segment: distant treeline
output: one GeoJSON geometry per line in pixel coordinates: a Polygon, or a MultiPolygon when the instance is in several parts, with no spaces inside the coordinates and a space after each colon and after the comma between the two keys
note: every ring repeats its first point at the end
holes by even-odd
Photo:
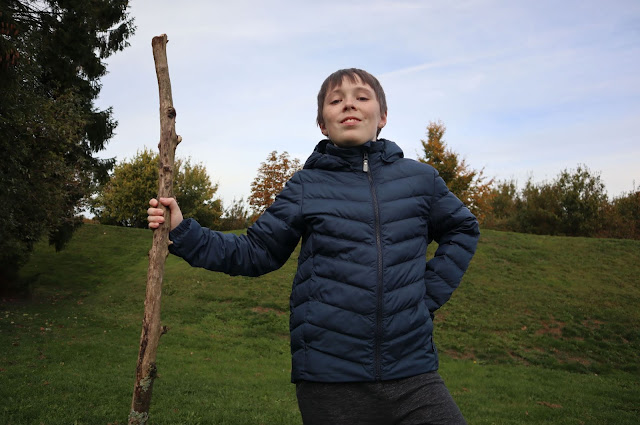
{"type": "Polygon", "coordinates": [[[424,157],[418,159],[435,167],[447,184],[450,190],[464,202],[478,218],[483,228],[538,234],[613,238],[640,239],[640,191],[635,189],[610,201],[600,175],[579,164],[575,170],[563,170],[553,181],[536,183],[530,178],[521,190],[514,181],[495,181],[484,176],[482,170],[472,170],[464,160],[459,160],[458,154],[447,148],[443,138],[446,128],[442,122],[431,122],[427,128],[427,141],[423,141],[424,157]]]}
{"type": "MultiPolygon", "coordinates": [[[[435,167],[452,192],[464,202],[478,218],[483,228],[538,234],[596,237],[640,239],[640,191],[633,191],[610,200],[600,176],[583,165],[562,171],[554,180],[537,183],[530,177],[522,189],[513,181],[495,181],[484,176],[482,171],[473,170],[465,162],[458,159],[458,154],[448,149],[442,139],[446,128],[439,122],[428,125],[428,141],[423,141],[424,156],[417,159],[435,167]]],[[[291,159],[286,151],[280,154],[273,150],[259,167],[251,187],[251,193],[247,202],[243,199],[235,200],[226,207],[215,196],[219,185],[212,184],[203,164],[191,164],[190,160],[178,159],[177,174],[174,188],[185,217],[194,217],[205,226],[217,230],[234,230],[248,227],[270,206],[287,181],[300,167],[299,161],[291,159]]],[[[91,203],[92,211],[101,223],[135,227],[147,227],[145,199],[155,196],[157,181],[157,154],[145,149],[130,160],[117,164],[107,183],[99,187],[91,203]]]]}
{"type": "Polygon", "coordinates": [[[518,190],[514,181],[499,182],[490,190],[482,223],[485,228],[537,234],[613,238],[640,239],[640,191],[636,190],[609,200],[606,194],[605,187],[598,175],[591,173],[585,166],[578,166],[576,170],[566,170],[561,172],[556,179],[550,182],[534,183],[529,179],[522,190],[518,190]]]}

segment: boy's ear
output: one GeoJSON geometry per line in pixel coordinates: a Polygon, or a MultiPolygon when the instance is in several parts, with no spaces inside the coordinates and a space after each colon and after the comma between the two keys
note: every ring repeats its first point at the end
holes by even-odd
{"type": "Polygon", "coordinates": [[[378,124],[378,128],[381,129],[386,125],[387,121],[387,113],[385,112],[382,116],[381,114],[381,118],[378,124]]]}
{"type": "Polygon", "coordinates": [[[328,132],[324,123],[319,123],[319,126],[321,131],[323,135],[328,137],[328,132]]]}

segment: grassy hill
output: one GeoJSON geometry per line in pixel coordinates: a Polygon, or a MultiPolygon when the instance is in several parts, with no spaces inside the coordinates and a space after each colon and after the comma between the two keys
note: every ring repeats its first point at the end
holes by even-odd
{"type": "MultiPolygon", "coordinates": [[[[441,373],[470,424],[640,424],[640,241],[554,237],[483,231],[479,248],[465,279],[448,304],[437,313],[435,337],[441,357],[441,373]]],[[[150,231],[85,224],[65,251],[57,253],[45,244],[39,245],[22,275],[32,286],[31,300],[0,300],[0,424],[125,424],[133,388],[143,308],[150,231]]],[[[162,306],[163,323],[170,330],[161,340],[158,356],[159,379],[155,382],[150,424],[300,424],[293,385],[289,384],[288,298],[297,258],[295,254],[283,268],[260,278],[233,277],[190,268],[185,262],[170,255],[166,267],[162,306]]]]}

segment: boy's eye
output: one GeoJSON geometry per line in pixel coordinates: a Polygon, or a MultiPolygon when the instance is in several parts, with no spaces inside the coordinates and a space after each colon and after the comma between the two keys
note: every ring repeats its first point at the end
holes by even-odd
{"type": "Polygon", "coordinates": [[[330,100],[330,104],[337,104],[341,101],[339,99],[335,99],[331,101],[330,100]]]}
{"type": "Polygon", "coordinates": [[[363,96],[356,98],[361,101],[365,101],[370,100],[366,97],[363,96]]]}

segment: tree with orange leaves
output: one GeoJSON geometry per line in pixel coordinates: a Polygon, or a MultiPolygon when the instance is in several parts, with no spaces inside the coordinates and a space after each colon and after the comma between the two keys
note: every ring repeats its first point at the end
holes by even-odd
{"type": "Polygon", "coordinates": [[[436,168],[448,187],[471,211],[478,219],[482,223],[490,207],[491,187],[493,179],[486,180],[483,169],[479,170],[471,169],[464,159],[460,160],[457,153],[447,148],[446,144],[443,138],[447,128],[442,121],[435,122],[431,121],[427,127],[427,141],[421,140],[424,151],[424,157],[417,159],[421,162],[426,163],[436,168]]]}
{"type": "Polygon", "coordinates": [[[251,184],[251,194],[249,198],[249,203],[254,213],[252,221],[255,221],[274,201],[278,193],[283,189],[285,184],[293,175],[297,171],[301,169],[300,161],[296,158],[291,159],[286,151],[278,155],[278,151],[272,151],[268,156],[266,161],[261,163],[257,175],[251,184]]]}

